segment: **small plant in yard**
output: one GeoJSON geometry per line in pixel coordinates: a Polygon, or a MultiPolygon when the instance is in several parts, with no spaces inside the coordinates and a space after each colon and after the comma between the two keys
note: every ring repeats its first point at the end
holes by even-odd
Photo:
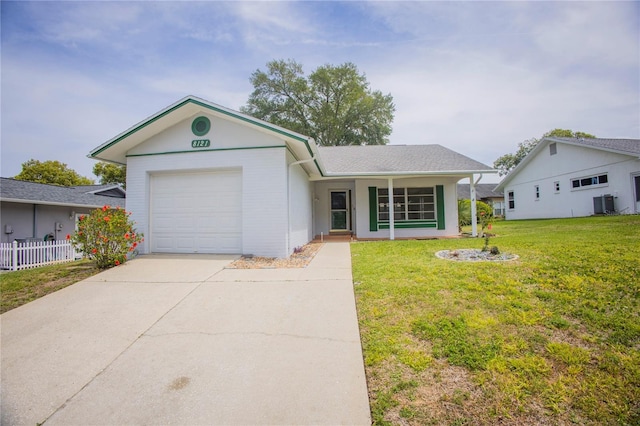
{"type": "Polygon", "coordinates": [[[95,260],[97,268],[104,269],[120,265],[133,255],[138,244],[144,241],[142,234],[136,233],[132,222],[129,218],[130,213],[118,207],[114,209],[106,205],[93,211],[87,216],[80,216],[77,231],[72,235],[66,236],[76,247],[80,251],[89,258],[95,260]]]}
{"type": "Polygon", "coordinates": [[[482,210],[479,214],[481,229],[481,233],[484,239],[484,245],[482,249],[483,252],[489,251],[493,254],[499,254],[499,249],[495,246],[490,249],[489,246],[490,238],[490,234],[484,230],[492,230],[492,224],[493,216],[483,211],[482,210]]]}

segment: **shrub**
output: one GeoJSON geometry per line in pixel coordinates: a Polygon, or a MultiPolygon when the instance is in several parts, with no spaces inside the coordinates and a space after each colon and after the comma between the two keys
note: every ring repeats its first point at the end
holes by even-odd
{"type": "Polygon", "coordinates": [[[106,206],[93,211],[87,216],[80,216],[77,230],[72,236],[67,235],[76,248],[89,258],[95,260],[98,268],[104,269],[120,265],[133,255],[138,244],[144,241],[142,234],[136,233],[133,227],[133,223],[129,218],[130,213],[119,207],[114,209],[106,206]]]}
{"type": "MultiPolygon", "coordinates": [[[[471,201],[468,199],[464,199],[462,200],[458,200],[458,216],[459,226],[460,230],[463,226],[471,225],[471,201]]],[[[493,210],[491,206],[481,201],[477,201],[476,204],[477,209],[476,210],[477,218],[480,219],[480,214],[485,213],[486,217],[493,217],[493,210]]]]}

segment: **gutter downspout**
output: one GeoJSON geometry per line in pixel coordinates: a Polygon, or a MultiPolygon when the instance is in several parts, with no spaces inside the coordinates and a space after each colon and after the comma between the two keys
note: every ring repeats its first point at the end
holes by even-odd
{"type": "MultiPolygon", "coordinates": [[[[291,209],[291,180],[290,176],[293,165],[294,166],[310,162],[315,161],[316,158],[314,154],[310,159],[296,161],[288,165],[287,174],[287,225],[288,230],[287,237],[286,246],[287,256],[291,254],[291,233],[292,229],[291,224],[291,218],[292,214],[291,209]]],[[[312,199],[312,205],[311,207],[313,212],[314,207],[312,199]]]]}
{"type": "Polygon", "coordinates": [[[35,238],[37,237],[37,214],[38,210],[37,208],[37,204],[33,204],[33,233],[32,237],[35,238]]]}
{"type": "Polygon", "coordinates": [[[471,210],[472,232],[472,237],[478,237],[477,224],[477,216],[476,193],[475,186],[479,183],[483,176],[481,173],[479,177],[474,183],[474,175],[469,176],[470,182],[470,192],[471,210]]]}
{"type": "Polygon", "coordinates": [[[394,205],[393,182],[393,178],[388,178],[388,194],[389,226],[389,239],[394,241],[395,237],[394,214],[394,205]]]}

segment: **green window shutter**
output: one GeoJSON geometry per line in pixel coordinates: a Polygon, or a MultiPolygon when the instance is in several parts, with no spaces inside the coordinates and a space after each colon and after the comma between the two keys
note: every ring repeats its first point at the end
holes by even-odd
{"type": "Polygon", "coordinates": [[[437,230],[445,230],[445,218],[444,195],[444,189],[443,185],[436,185],[436,194],[437,216],[437,230]]]}
{"type": "Polygon", "coordinates": [[[377,213],[378,215],[377,188],[375,187],[369,187],[369,209],[370,227],[370,231],[377,232],[378,230],[377,213]]]}

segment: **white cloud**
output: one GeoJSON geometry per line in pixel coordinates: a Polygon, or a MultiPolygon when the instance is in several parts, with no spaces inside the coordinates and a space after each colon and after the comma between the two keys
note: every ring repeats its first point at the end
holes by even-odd
{"type": "Polygon", "coordinates": [[[397,107],[392,143],[439,143],[490,165],[500,155],[515,150],[517,143],[558,127],[586,131],[604,137],[640,137],[640,112],[638,3],[602,2],[485,2],[469,3],[447,2],[73,2],[51,3],[3,3],[2,26],[2,176],[17,174],[20,163],[30,158],[62,160],[86,176],[94,164],[84,156],[94,147],[186,95],[193,94],[235,109],[244,104],[251,90],[249,75],[272,59],[291,58],[303,63],[308,73],[319,64],[353,62],[367,75],[373,89],[392,94],[397,107]]]}

